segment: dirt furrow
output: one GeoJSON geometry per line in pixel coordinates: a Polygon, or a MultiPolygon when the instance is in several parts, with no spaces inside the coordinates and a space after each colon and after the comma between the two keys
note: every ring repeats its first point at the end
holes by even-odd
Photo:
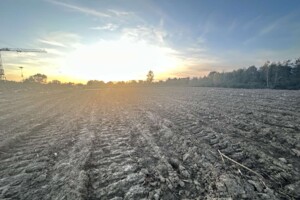
{"type": "Polygon", "coordinates": [[[191,179],[191,174],[180,161],[180,158],[173,149],[170,149],[170,144],[168,140],[175,134],[167,127],[153,118],[154,116],[148,110],[140,112],[136,121],[136,128],[137,134],[141,135],[142,139],[141,146],[142,155],[147,155],[147,159],[143,158],[139,161],[148,174],[148,179],[146,179],[146,186],[148,186],[149,193],[148,198],[151,199],[181,199],[185,197],[188,197],[196,199],[200,194],[196,183],[198,183],[191,179]]]}
{"type": "Polygon", "coordinates": [[[77,105],[72,104],[60,111],[65,112],[55,119],[48,119],[52,122],[45,124],[31,133],[26,134],[27,136],[15,143],[9,151],[1,156],[1,160],[0,193],[2,199],[40,199],[51,190],[49,182],[51,175],[51,170],[57,161],[63,157],[73,145],[76,139],[76,138],[80,117],[76,118],[76,113],[82,111],[84,107],[73,112],[72,111],[77,105]]]}
{"type": "MultiPolygon", "coordinates": [[[[27,95],[27,98],[23,99],[15,99],[15,97],[8,98],[6,102],[10,102],[8,105],[4,104],[5,105],[1,104],[0,105],[3,109],[0,110],[0,114],[1,118],[0,119],[5,119],[11,116],[15,116],[16,118],[16,114],[26,113],[26,111],[29,111],[43,103],[48,103],[50,105],[51,101],[55,100],[59,97],[58,96],[55,92],[50,92],[52,93],[42,94],[38,93],[31,96],[25,93],[24,95],[27,95]]],[[[60,96],[65,97],[65,93],[60,96]]],[[[19,94],[17,95],[23,95],[21,94],[23,93],[19,94]]]]}
{"type": "MultiPolygon", "coordinates": [[[[159,113],[170,111],[162,115],[175,123],[171,124],[178,126],[178,130],[185,136],[181,138],[185,140],[190,137],[194,138],[188,142],[198,148],[205,145],[216,155],[218,155],[215,149],[219,149],[236,160],[260,172],[268,173],[265,178],[268,180],[268,186],[274,189],[279,193],[278,195],[282,196],[281,193],[287,193],[284,198],[288,197],[288,192],[283,192],[279,189],[287,185],[297,181],[298,180],[291,177],[297,176],[297,169],[280,162],[274,159],[274,155],[268,155],[271,149],[262,149],[258,145],[257,141],[251,141],[243,139],[243,135],[235,135],[229,132],[231,129],[228,124],[223,124],[221,119],[217,122],[204,120],[199,122],[199,116],[201,120],[201,115],[193,116],[192,112],[196,112],[196,109],[188,110],[186,106],[180,111],[177,104],[177,109],[165,109],[159,113]],[[193,144],[193,141],[200,141],[202,140],[205,144],[193,144]],[[270,167],[270,163],[273,168],[265,168],[270,167]],[[260,158],[259,162],[256,161],[260,158]],[[206,122],[203,124],[200,122],[206,122]],[[253,145],[251,150],[251,144],[253,145]],[[293,173],[295,169],[296,173],[293,173]],[[276,178],[269,178],[274,177],[276,178]]],[[[252,184],[253,182],[252,178],[242,177],[248,179],[252,184]]],[[[189,148],[189,146],[182,148],[183,150],[189,148]]],[[[259,190],[263,190],[261,186],[259,190]]],[[[269,193],[269,190],[265,191],[269,193]]]]}
{"type": "Polygon", "coordinates": [[[20,141],[29,134],[36,132],[46,126],[58,117],[63,115],[64,112],[63,109],[67,108],[63,105],[67,102],[73,98],[68,96],[63,98],[58,99],[50,104],[43,107],[34,109],[30,111],[34,116],[20,120],[19,120],[14,123],[3,124],[1,132],[0,139],[3,139],[0,143],[0,149],[3,153],[4,151],[15,143],[20,141]]]}
{"type": "Polygon", "coordinates": [[[131,131],[128,122],[125,118],[120,118],[120,116],[115,116],[103,114],[102,122],[95,128],[95,139],[93,142],[93,146],[90,158],[86,166],[88,172],[89,180],[88,196],[87,199],[124,199],[141,198],[145,195],[143,189],[139,187],[138,183],[143,178],[143,174],[138,171],[138,166],[134,155],[136,148],[132,143],[131,131]]]}
{"type": "Polygon", "coordinates": [[[95,122],[95,108],[92,104],[90,97],[89,102],[83,105],[81,116],[85,116],[78,122],[78,124],[72,135],[73,138],[75,138],[72,145],[68,148],[63,148],[62,150],[64,153],[56,163],[54,164],[49,173],[49,191],[45,197],[45,199],[85,199],[87,195],[87,191],[88,177],[85,168],[86,163],[90,156],[92,144],[92,142],[94,139],[94,131],[92,128],[95,122]]]}
{"type": "Polygon", "coordinates": [[[65,93],[48,91],[43,97],[35,94],[30,98],[30,92],[16,95],[16,105],[8,103],[5,99],[15,96],[6,94],[0,101],[0,105],[8,105],[7,109],[18,108],[31,101],[36,104],[24,108],[18,116],[16,111],[5,115],[0,123],[2,132],[0,146],[0,199],[28,199],[32,200],[43,199],[74,199],[85,200],[112,199],[116,200],[127,199],[241,199],[299,199],[300,174],[299,163],[300,153],[298,123],[298,110],[299,92],[218,89],[214,88],[149,88],[109,88],[98,90],[73,90],[65,93]],[[238,165],[227,158],[230,158],[258,173],[254,173],[238,165]],[[218,150],[228,157],[222,157],[218,150]],[[292,103],[285,109],[288,102],[292,103]],[[11,119],[14,114],[16,121],[11,119]]]}
{"type": "Polygon", "coordinates": [[[57,116],[54,115],[59,115],[59,113],[57,113],[57,108],[59,108],[66,100],[66,98],[62,98],[60,99],[56,99],[56,101],[48,104],[47,105],[43,104],[38,107],[36,107],[32,109],[25,114],[25,116],[21,115],[14,118],[14,120],[7,120],[0,122],[2,128],[0,134],[0,138],[3,142],[0,143],[0,146],[2,146],[1,143],[7,144],[9,140],[16,138],[33,130],[33,131],[38,128],[46,124],[49,119],[53,119],[57,116]]]}

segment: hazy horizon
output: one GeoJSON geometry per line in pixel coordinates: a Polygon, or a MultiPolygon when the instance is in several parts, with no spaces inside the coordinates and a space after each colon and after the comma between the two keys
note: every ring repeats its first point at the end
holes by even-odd
{"type": "Polygon", "coordinates": [[[280,61],[299,57],[300,47],[299,39],[300,31],[300,3],[296,1],[219,1],[198,1],[194,0],[184,1],[158,1],[154,0],[144,1],[77,1],[36,0],[22,1],[14,1],[2,0],[0,4],[0,16],[3,20],[0,36],[0,48],[14,48],[45,49],[47,54],[31,53],[1,52],[4,69],[8,80],[21,80],[19,66],[24,67],[24,78],[37,73],[47,74],[49,80],[57,79],[63,82],[78,82],[85,83],[89,80],[117,81],[144,80],[146,73],[150,70],[154,71],[156,80],[162,80],[171,77],[192,77],[205,75],[211,71],[228,71],[253,65],[260,66],[267,60],[280,61]]]}

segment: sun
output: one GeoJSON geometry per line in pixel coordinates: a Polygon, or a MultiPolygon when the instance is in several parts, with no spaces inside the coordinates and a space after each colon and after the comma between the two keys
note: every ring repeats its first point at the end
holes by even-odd
{"type": "Polygon", "coordinates": [[[150,69],[154,71],[157,78],[161,74],[166,73],[166,72],[179,66],[180,60],[175,55],[175,51],[169,48],[154,45],[144,41],[137,41],[123,39],[116,41],[108,41],[102,40],[92,45],[84,45],[69,54],[66,59],[61,70],[63,73],[73,77],[78,80],[94,80],[94,79],[106,81],[125,81],[130,80],[145,79],[145,75],[150,69]]]}

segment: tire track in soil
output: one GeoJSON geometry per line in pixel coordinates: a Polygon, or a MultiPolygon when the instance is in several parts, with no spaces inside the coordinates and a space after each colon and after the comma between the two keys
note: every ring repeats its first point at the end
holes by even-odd
{"type": "MultiPolygon", "coordinates": [[[[73,145],[76,135],[76,131],[78,128],[78,120],[81,118],[73,118],[84,108],[82,105],[80,109],[74,110],[77,112],[72,112],[78,105],[70,104],[60,111],[66,113],[54,119],[50,119],[51,123],[49,122],[33,132],[29,134],[22,140],[17,142],[6,154],[1,156],[1,164],[0,189],[1,199],[42,199],[49,190],[48,179],[51,177],[49,173],[55,162],[64,154],[59,152],[61,150],[65,152],[73,145]]],[[[82,103],[78,101],[77,104],[82,103]]]]}
{"type": "MultiPolygon", "coordinates": [[[[241,136],[233,137],[223,129],[219,129],[218,127],[227,127],[224,125],[215,123],[210,121],[209,123],[204,123],[204,126],[198,123],[199,115],[193,117],[193,113],[198,109],[187,110],[186,111],[187,107],[182,107],[183,111],[179,111],[177,103],[177,107],[174,109],[165,109],[160,112],[160,114],[167,111],[168,112],[162,115],[166,118],[160,118],[165,119],[167,118],[173,122],[172,126],[177,128],[180,134],[180,132],[186,136],[182,138],[184,140],[189,138],[189,137],[194,139],[186,141],[190,144],[186,147],[182,148],[181,154],[184,155],[184,149],[188,149],[190,145],[191,146],[197,147],[206,145],[199,143],[197,145],[192,141],[199,141],[199,138],[203,138],[201,139],[208,144],[207,149],[211,149],[211,152],[218,156],[216,149],[219,149],[227,155],[242,163],[251,167],[258,167],[252,166],[255,161],[255,156],[257,156],[247,149],[243,144],[243,140],[241,136]],[[222,133],[225,131],[225,134],[222,133]]],[[[276,162],[272,169],[273,175],[275,175],[277,170],[277,179],[269,183],[270,186],[275,189],[275,191],[279,192],[278,196],[281,196],[281,198],[287,198],[287,196],[282,196],[282,192],[278,191],[278,185],[274,185],[274,181],[277,182],[281,182],[281,187],[290,183],[285,181],[289,178],[292,182],[293,178],[286,174],[288,170],[290,174],[293,174],[291,170],[278,162],[276,162]]],[[[243,176],[243,180],[244,178],[251,180],[252,185],[257,186],[260,188],[264,188],[260,184],[250,179],[257,181],[257,177],[247,177],[243,176]]],[[[256,163],[262,168],[264,172],[268,172],[270,170],[265,168],[265,166],[270,166],[270,163],[263,165],[256,163]]],[[[263,151],[259,152],[264,155],[265,158],[272,162],[272,157],[268,158],[263,151]]],[[[235,170],[235,167],[227,169],[232,173],[232,170],[235,170]]],[[[266,195],[270,195],[273,193],[266,189],[268,194],[266,195]]],[[[256,140],[254,146],[259,147],[256,140]]],[[[240,174],[236,174],[236,176],[241,176],[240,174]]],[[[247,140],[247,144],[249,145],[249,141],[247,140]]],[[[186,155],[190,155],[188,151],[186,155]]],[[[250,141],[252,144],[253,146],[253,141],[250,141]]],[[[243,173],[248,174],[247,171],[243,173]]],[[[251,194],[253,198],[255,195],[251,194]]],[[[266,178],[270,178],[269,176],[266,178]]],[[[242,184],[245,186],[246,184],[242,184]]]]}
{"type": "Polygon", "coordinates": [[[33,94],[25,94],[28,95],[28,99],[26,99],[26,101],[19,102],[14,99],[15,98],[9,98],[11,99],[7,100],[11,102],[11,105],[4,105],[0,104],[1,107],[3,107],[0,112],[0,116],[1,116],[0,120],[9,118],[6,116],[11,116],[15,117],[17,115],[13,112],[17,112],[18,114],[22,113],[26,113],[26,111],[36,107],[40,104],[43,103],[49,103],[54,100],[57,95],[54,95],[50,93],[50,94],[45,95],[47,96],[40,94],[41,95],[33,94]],[[33,103],[36,102],[38,103],[33,103]]]}
{"type": "Polygon", "coordinates": [[[14,94],[8,93],[10,94],[5,93],[0,95],[3,95],[0,102],[0,107],[1,105],[4,109],[0,111],[0,113],[1,115],[11,109],[17,106],[21,107],[25,107],[31,104],[32,100],[40,97],[35,94],[24,92],[25,93],[14,94]]]}
{"type": "MultiPolygon", "coordinates": [[[[243,137],[249,132],[241,132],[233,126],[228,126],[228,120],[220,118],[223,110],[198,108],[193,106],[193,101],[188,105],[160,96],[160,105],[153,99],[148,99],[138,103],[138,107],[132,107],[129,96],[123,99],[123,94],[114,93],[113,99],[110,91],[94,94],[90,92],[76,94],[78,99],[62,103],[60,113],[64,112],[64,116],[48,124],[33,133],[27,133],[24,141],[17,141],[8,154],[0,154],[0,165],[5,167],[4,171],[0,170],[0,198],[9,199],[112,199],[116,200],[121,199],[211,199],[215,198],[252,199],[289,199],[285,195],[274,194],[272,190],[263,188],[257,178],[246,171],[238,172],[236,166],[230,164],[224,166],[216,150],[219,149],[224,153],[250,167],[256,155],[247,152],[247,140],[243,137]],[[200,116],[209,112],[221,122],[200,116]],[[9,162],[10,156],[15,156],[15,161],[9,162]],[[229,134],[236,130],[241,134],[229,134]],[[8,171],[11,166],[12,172],[8,171]]],[[[279,167],[270,166],[277,173],[286,168],[278,163],[279,167]]],[[[248,146],[256,148],[254,143],[248,146]]]]}
{"type": "Polygon", "coordinates": [[[93,142],[92,151],[85,168],[88,174],[89,179],[88,188],[88,194],[86,198],[90,200],[103,199],[141,199],[146,197],[146,191],[139,183],[143,181],[144,175],[139,169],[136,156],[134,156],[137,150],[133,140],[138,140],[138,138],[132,138],[132,135],[130,126],[131,122],[126,115],[122,115],[122,110],[115,110],[113,114],[109,114],[105,112],[102,112],[101,125],[95,126],[95,138],[93,142]]]}
{"type": "Polygon", "coordinates": [[[40,108],[44,105],[51,102],[54,99],[41,99],[41,101],[34,102],[30,102],[28,106],[23,107],[23,105],[21,106],[18,105],[18,106],[8,109],[3,109],[3,113],[2,114],[1,112],[0,123],[4,123],[7,121],[14,121],[12,120],[16,117],[20,118],[22,115],[22,117],[26,114],[28,114],[30,110],[34,110],[36,108],[40,108]]]}
{"type": "MultiPolygon", "coordinates": [[[[209,111],[201,106],[196,106],[190,103],[177,102],[181,105],[185,104],[191,114],[195,117],[199,119],[199,123],[206,124],[212,128],[218,131],[225,132],[226,134],[233,135],[238,138],[241,137],[245,140],[255,143],[259,147],[263,148],[265,143],[267,143],[271,140],[275,141],[271,143],[272,148],[265,149],[265,152],[269,151],[273,153],[276,152],[282,156],[291,158],[291,153],[282,149],[289,149],[295,147],[295,139],[297,142],[297,126],[291,125],[287,126],[283,125],[275,125],[265,120],[260,111],[257,110],[258,115],[253,113],[253,115],[248,113],[241,115],[244,109],[237,108],[233,108],[230,110],[217,106],[210,107],[209,111]],[[220,127],[226,127],[226,129],[221,130],[220,127]],[[282,134],[283,130],[286,134],[282,134]],[[219,119],[217,121],[212,119],[219,119]],[[265,132],[268,131],[269,133],[265,132]]],[[[287,119],[283,119],[280,121],[286,121],[291,122],[295,121],[292,118],[287,119]]],[[[297,122],[293,123],[297,125],[297,122]]],[[[295,116],[292,117],[296,118],[295,116]]]]}
{"type": "MultiPolygon", "coordinates": [[[[231,116],[227,116],[228,112],[220,110],[221,108],[209,108],[210,113],[218,113],[217,110],[219,109],[219,120],[217,121],[212,120],[202,117],[207,115],[208,111],[203,108],[199,110],[196,106],[189,103],[187,103],[185,107],[180,106],[182,111],[180,116],[188,114],[190,119],[186,121],[187,125],[184,127],[188,130],[196,124],[202,123],[209,127],[218,134],[211,139],[220,140],[215,138],[220,136],[220,134],[225,133],[226,137],[232,141],[237,141],[234,143],[239,143],[243,144],[245,150],[251,155],[253,160],[257,160],[257,158],[261,157],[260,154],[263,154],[263,157],[267,158],[269,161],[273,159],[274,164],[284,169],[276,169],[277,173],[279,173],[288,170],[283,165],[277,162],[274,158],[284,157],[289,159],[291,164],[295,166],[293,170],[297,171],[298,174],[300,170],[296,168],[300,165],[300,163],[296,156],[291,153],[290,149],[294,147],[294,142],[290,142],[292,141],[297,140],[297,132],[293,131],[289,131],[289,136],[292,139],[285,140],[283,139],[288,137],[282,133],[283,129],[275,129],[274,131],[274,126],[268,123],[267,126],[273,129],[272,133],[273,137],[261,135],[257,131],[252,128],[253,124],[248,122],[241,127],[240,124],[243,124],[244,118],[235,119],[231,116]],[[264,145],[271,140],[274,141],[268,146],[264,145]],[[246,149],[252,147],[253,151],[249,151],[246,149]]],[[[277,174],[279,179],[274,182],[280,182],[281,187],[285,185],[289,184],[294,181],[293,178],[281,177],[282,175],[277,174]],[[288,183],[286,179],[292,180],[288,183]]],[[[260,163],[262,164],[259,170],[269,173],[269,177],[270,175],[275,173],[266,168],[265,170],[265,166],[270,166],[265,163],[264,164],[260,163]]],[[[255,121],[254,118],[248,117],[247,121],[250,119],[254,121],[261,126],[265,126],[265,122],[255,121]]],[[[241,161],[242,155],[237,155],[237,159],[241,161]]],[[[235,110],[234,114],[242,111],[235,110]]],[[[293,174],[290,169],[288,169],[289,173],[293,174]]],[[[213,114],[212,118],[214,118],[217,114],[213,114]]],[[[227,153],[233,153],[231,151],[227,153]]],[[[257,163],[256,165],[261,165],[257,163]]]]}
{"type": "Polygon", "coordinates": [[[20,106],[15,107],[0,114],[1,118],[0,120],[0,124],[5,124],[9,122],[10,122],[11,126],[12,126],[25,118],[29,118],[33,115],[35,115],[39,114],[39,111],[43,111],[45,107],[50,106],[55,102],[59,100],[61,100],[65,98],[71,98],[71,95],[75,96],[75,94],[71,94],[66,96],[66,94],[59,94],[59,96],[56,95],[56,93],[51,94],[53,95],[39,97],[39,99],[31,99],[28,104],[30,104],[26,107],[20,106]],[[31,112],[33,111],[38,111],[36,112],[31,112]]]}
{"type": "MultiPolygon", "coordinates": [[[[154,186],[155,192],[151,194],[154,197],[164,199],[184,199],[182,198],[200,199],[203,192],[203,188],[200,188],[200,184],[197,180],[193,178],[195,174],[191,171],[192,164],[186,165],[187,163],[181,162],[182,156],[177,151],[178,146],[172,146],[174,144],[171,138],[175,138],[175,133],[162,121],[155,116],[150,111],[143,108],[140,112],[139,120],[137,124],[137,128],[139,132],[149,145],[151,148],[143,146],[143,150],[147,152],[148,156],[152,158],[150,163],[147,163],[155,178],[153,178],[154,184],[149,185],[154,186]]],[[[176,138],[178,143],[182,143],[183,141],[176,138]]]]}
{"type": "MultiPolygon", "coordinates": [[[[0,124],[3,124],[2,129],[0,135],[0,139],[3,140],[3,143],[6,144],[8,143],[4,140],[8,140],[11,138],[7,138],[7,136],[14,137],[18,136],[15,134],[17,133],[20,135],[25,132],[30,132],[30,129],[35,129],[44,124],[47,123],[47,118],[56,118],[50,116],[56,114],[56,110],[62,105],[62,103],[68,100],[72,99],[72,97],[66,98],[61,97],[63,98],[55,99],[55,102],[50,102],[47,105],[43,104],[30,110],[28,110],[26,114],[19,114],[15,118],[14,116],[14,120],[8,119],[6,119],[0,122],[0,124]]],[[[1,141],[0,146],[2,146],[1,144],[2,142],[1,141]]]]}
{"type": "Polygon", "coordinates": [[[54,102],[46,106],[36,109],[40,109],[38,111],[34,110],[27,111],[35,114],[35,116],[34,117],[29,119],[25,119],[17,121],[17,125],[16,125],[11,129],[7,129],[4,125],[4,129],[1,131],[4,131],[4,134],[0,135],[0,139],[2,139],[2,142],[0,142],[0,150],[1,152],[5,152],[7,148],[8,148],[16,142],[17,142],[23,139],[27,135],[37,131],[41,129],[46,126],[50,123],[57,117],[61,115],[58,111],[63,104],[64,106],[64,102],[69,100],[73,98],[71,97],[67,98],[61,98],[54,102]]]}
{"type": "MultiPolygon", "coordinates": [[[[221,160],[216,150],[217,149],[215,145],[222,144],[220,137],[216,137],[217,133],[211,129],[202,127],[201,130],[202,135],[196,135],[199,137],[194,137],[189,134],[189,128],[194,127],[192,125],[182,121],[182,119],[178,119],[173,121],[175,117],[172,119],[167,120],[166,126],[163,121],[167,118],[161,118],[157,115],[151,114],[154,122],[157,121],[161,121],[158,126],[163,126],[160,134],[168,134],[168,132],[172,132],[173,136],[167,136],[167,139],[156,138],[158,144],[161,145],[165,152],[169,152],[169,157],[174,157],[180,165],[182,165],[187,172],[194,178],[188,181],[194,183],[193,189],[186,189],[189,191],[196,190],[196,194],[202,198],[247,198],[246,195],[255,196],[253,189],[244,181],[235,177],[240,175],[235,173],[232,177],[230,173],[223,173],[222,170],[221,160]],[[228,187],[243,185],[242,188],[236,188],[236,192],[225,187],[227,181],[228,187]],[[163,144],[167,142],[171,143],[168,146],[163,144]],[[218,179],[224,179],[223,182],[218,179]]],[[[232,153],[238,153],[242,156],[242,151],[238,145],[234,146],[227,137],[223,142],[226,141],[226,145],[231,147],[233,146],[236,148],[229,151],[232,153]]],[[[187,192],[186,196],[180,196],[182,197],[191,198],[187,192]]],[[[181,114],[177,112],[177,116],[181,114]]]]}
{"type": "Polygon", "coordinates": [[[66,150],[65,148],[61,149],[66,153],[62,158],[58,160],[52,168],[50,173],[49,184],[51,189],[47,195],[46,195],[45,199],[78,199],[76,200],[84,199],[87,194],[87,186],[88,178],[84,167],[87,161],[90,156],[90,151],[94,137],[94,133],[93,128],[96,122],[95,117],[95,110],[94,99],[88,93],[88,100],[84,105],[84,112],[79,113],[81,119],[76,119],[80,122],[75,131],[76,140],[73,141],[73,145],[66,150]]]}
{"type": "MultiPolygon", "coordinates": [[[[136,123],[136,129],[139,135],[143,138],[141,146],[141,150],[143,155],[147,155],[148,159],[142,159],[139,161],[146,170],[149,177],[146,183],[149,188],[149,192],[148,199],[159,199],[157,198],[166,199],[182,199],[183,196],[190,196],[194,198],[197,196],[199,196],[196,189],[196,185],[192,181],[188,180],[190,178],[190,174],[183,165],[179,163],[177,158],[172,154],[157,141],[157,133],[162,130],[158,127],[153,126],[153,121],[148,117],[146,113],[141,112],[137,122],[136,123]]],[[[169,132],[165,134],[173,134],[169,132]]],[[[165,146],[169,144],[164,143],[165,146]]]]}

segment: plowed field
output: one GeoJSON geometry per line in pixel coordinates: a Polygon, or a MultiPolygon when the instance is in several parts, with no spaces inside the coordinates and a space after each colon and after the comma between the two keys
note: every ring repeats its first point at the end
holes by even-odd
{"type": "Polygon", "coordinates": [[[204,88],[112,88],[93,90],[33,91],[0,91],[0,199],[26,199],[30,200],[51,199],[77,199],[81,200],[112,199],[116,200],[127,199],[281,199],[300,199],[300,91],[251,90],[204,88]]]}

